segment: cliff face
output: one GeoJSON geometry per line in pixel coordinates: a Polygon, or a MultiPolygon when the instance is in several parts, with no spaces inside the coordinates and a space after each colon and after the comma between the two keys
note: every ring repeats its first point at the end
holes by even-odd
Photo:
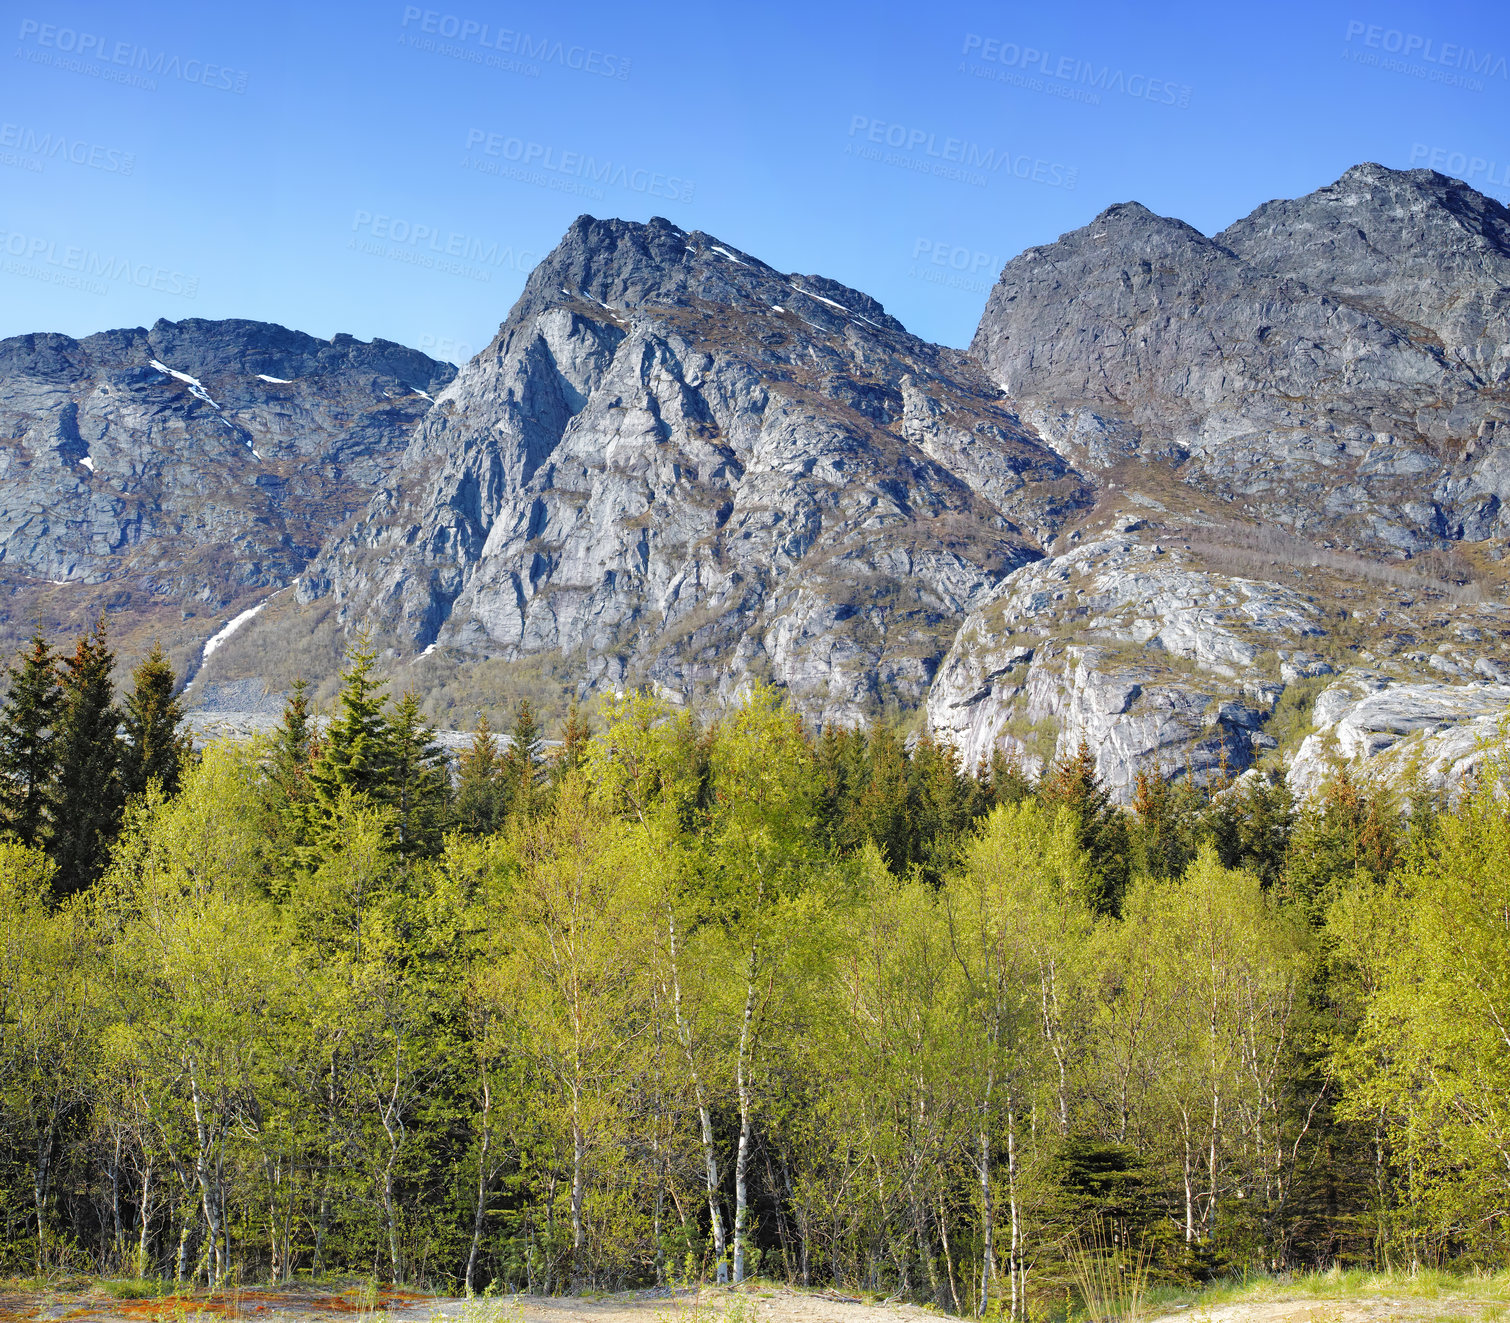
{"type": "MultiPolygon", "coordinates": [[[[1482,587],[1462,583],[1477,572],[1496,596],[1510,489],[1510,212],[1458,182],[1427,171],[1398,172],[1365,164],[1303,199],[1268,203],[1212,239],[1133,203],[1111,207],[1087,226],[1008,262],[990,298],[971,348],[1027,422],[1097,483],[1099,521],[1141,531],[1137,547],[1099,540],[1016,574],[970,612],[929,696],[929,722],[975,756],[997,745],[1047,756],[1087,737],[1108,780],[1126,795],[1138,768],[1179,774],[1242,770],[1272,737],[1266,733],[1277,698],[1293,682],[1387,654],[1396,683],[1428,671],[1472,685],[1496,674],[1504,659],[1504,627],[1482,587]]],[[[1394,704],[1409,706],[1420,691],[1406,684],[1394,704]]],[[[1464,689],[1465,711],[1482,706],[1464,689]]]]}
{"type": "Polygon", "coordinates": [[[1129,202],[1005,265],[968,353],[919,341],[868,296],[819,276],[786,274],[697,230],[581,217],[535,272],[490,346],[458,372],[393,344],[314,339],[258,322],[186,322],[88,337],[26,336],[0,345],[0,622],[13,638],[35,618],[72,623],[107,605],[128,631],[166,633],[189,670],[228,620],[295,584],[206,663],[204,685],[257,700],[299,671],[333,671],[342,641],[365,628],[404,684],[465,690],[467,715],[512,666],[548,670],[582,694],[640,684],[717,704],[755,678],[779,682],[811,720],[846,723],[914,708],[971,763],[1005,748],[1038,766],[1088,741],[1110,786],[1127,798],[1139,771],[1206,777],[1292,757],[1310,785],[1334,745],[1359,756],[1435,738],[1446,777],[1510,679],[1503,559],[1510,497],[1510,212],[1453,179],[1362,164],[1306,198],[1267,203],[1214,238],[1129,202]]]}
{"type": "Polygon", "coordinates": [[[817,276],[784,275],[703,233],[582,217],[536,272],[493,343],[459,373],[412,440],[398,481],[379,493],[351,534],[328,546],[299,587],[304,601],[331,594],[347,622],[369,622],[413,652],[435,645],[467,656],[564,657],[589,686],[653,683],[679,693],[730,695],[751,676],[778,680],[818,719],[856,721],[886,702],[919,703],[969,603],[1038,552],[1039,541],[1089,498],[1089,485],[1002,405],[1000,394],[968,356],[916,340],[869,297],[817,276]]]}
{"type": "Polygon", "coordinates": [[[32,617],[75,624],[108,606],[118,632],[129,635],[137,625],[168,631],[188,664],[195,660],[193,644],[218,630],[229,607],[291,583],[332,529],[357,509],[398,462],[410,431],[455,370],[395,344],[339,336],[328,343],[263,322],[195,320],[100,333],[81,340],[49,333],[0,341],[0,577],[8,589],[10,634],[28,628],[32,617]]]}

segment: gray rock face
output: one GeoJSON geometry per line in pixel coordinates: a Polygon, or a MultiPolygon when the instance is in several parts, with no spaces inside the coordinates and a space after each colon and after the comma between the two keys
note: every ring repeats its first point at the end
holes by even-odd
{"type": "Polygon", "coordinates": [[[1438,341],[1446,359],[1486,387],[1510,382],[1510,211],[1462,182],[1425,170],[1397,171],[1365,163],[1349,170],[1335,183],[1301,199],[1269,202],[1216,237],[1254,270],[1305,282],[1384,320],[1396,319],[1419,340],[1423,329],[1438,341]]]}
{"type": "Polygon", "coordinates": [[[784,275],[708,236],[656,220],[643,225],[582,217],[534,275],[492,345],[463,369],[413,438],[398,481],[380,493],[351,534],[327,548],[299,587],[302,601],[333,594],[345,621],[374,623],[414,651],[436,644],[473,656],[564,656],[587,685],[659,684],[679,693],[731,694],[753,676],[779,680],[820,720],[856,721],[888,700],[919,703],[967,605],[1038,552],[1038,543],[1088,498],[1088,485],[1001,405],[999,393],[968,356],[916,340],[869,297],[816,276],[784,275]]]}
{"type": "Polygon", "coordinates": [[[0,588],[0,632],[108,608],[141,631],[172,622],[183,661],[237,629],[195,689],[209,721],[255,728],[289,675],[259,675],[257,658],[299,641],[317,666],[334,635],[365,627],[395,669],[442,648],[441,664],[500,659],[569,673],[582,691],[647,684],[679,698],[731,699],[753,678],[780,682],[810,719],[846,723],[925,702],[929,726],[973,763],[1004,747],[1034,768],[1088,740],[1107,783],[1125,800],[1140,770],[1197,778],[1240,771],[1293,732],[1297,698],[1326,683],[1295,769],[1302,788],[1316,783],[1332,747],[1363,759],[1421,747],[1445,783],[1471,765],[1469,743],[1490,729],[1510,665],[1510,629],[1481,590],[1457,583],[1503,557],[1510,518],[1510,212],[1454,180],[1363,164],[1308,197],[1266,204],[1213,239],[1131,202],[1006,264],[968,354],[919,341],[868,296],[818,276],[785,274],[700,231],[581,217],[534,274],[492,344],[459,372],[386,342],[321,341],[255,322],[187,322],[88,337],[28,336],[0,343],[0,588]]]}
{"type": "Polygon", "coordinates": [[[1510,685],[1485,683],[1453,685],[1392,682],[1389,678],[1361,669],[1347,672],[1317,697],[1312,712],[1316,732],[1305,739],[1295,757],[1290,774],[1291,787],[1302,797],[1316,791],[1337,762],[1356,762],[1383,778],[1398,777],[1413,765],[1426,785],[1439,790],[1458,790],[1504,743],[1510,711],[1510,685]]]}
{"type": "Polygon", "coordinates": [[[926,712],[930,730],[956,747],[971,767],[999,748],[1016,754],[1030,772],[1074,751],[1082,738],[1095,753],[1099,775],[1119,799],[1129,799],[1138,770],[1204,778],[1216,772],[1237,773],[1274,742],[1260,729],[1283,686],[1266,678],[1260,660],[1278,644],[1295,644],[1320,633],[1318,610],[1302,596],[1275,585],[1218,576],[1190,568],[1179,553],[1162,553],[1125,536],[1112,535],[1018,570],[971,609],[930,691],[926,712]]]}
{"type": "Polygon", "coordinates": [[[1184,481],[1297,532],[1376,551],[1410,552],[1507,533],[1503,504],[1510,495],[1510,418],[1506,398],[1510,212],[1466,186],[1429,171],[1398,172],[1364,164],[1307,198],[1267,204],[1214,239],[1132,203],[1111,207],[1088,226],[1009,261],[991,295],[971,348],[1020,408],[1068,457],[1095,469],[1132,459],[1172,461],[1184,481]]]}
{"type": "Polygon", "coordinates": [[[332,528],[350,515],[396,465],[411,431],[455,369],[387,341],[363,343],[344,335],[327,342],[265,323],[189,321],[101,333],[79,341],[60,335],[28,335],[0,342],[0,574],[16,595],[35,600],[50,593],[60,616],[108,605],[118,633],[130,631],[134,620],[193,612],[203,621],[185,632],[202,640],[223,624],[225,606],[286,583],[302,569],[332,528]]]}

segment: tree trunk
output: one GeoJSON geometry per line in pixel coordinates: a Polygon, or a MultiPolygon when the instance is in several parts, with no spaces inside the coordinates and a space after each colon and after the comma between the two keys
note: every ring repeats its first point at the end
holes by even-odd
{"type": "Polygon", "coordinates": [[[979,1150],[978,1165],[982,1203],[982,1264],[978,1314],[984,1317],[988,1306],[990,1283],[994,1270],[993,1231],[994,1214],[991,1201],[989,1177],[990,1149],[989,1135],[983,1129],[979,1135],[979,1150]]]}
{"type": "Polygon", "coordinates": [[[1015,1111],[1009,1107],[1007,1140],[1010,1217],[1011,1221],[1009,1263],[1011,1315],[1015,1318],[1026,1313],[1025,1293],[1021,1290],[1022,1233],[1017,1185],[1017,1161],[1015,1139],[1015,1111]]]}
{"type": "Polygon", "coordinates": [[[720,1205],[718,1163],[710,1112],[701,1083],[691,1039],[691,1032],[682,1013],[682,994],[679,975],[676,922],[674,912],[668,907],[666,911],[674,1017],[678,1036],[687,1060],[690,1078],[698,1112],[704,1160],[707,1199],[716,1266],[716,1281],[724,1285],[728,1278],[727,1247],[720,1205]]]}
{"type": "Polygon", "coordinates": [[[751,949],[746,1001],[743,1016],[737,1064],[737,1090],[740,1114],[740,1130],[736,1156],[733,1282],[737,1285],[744,1281],[747,1232],[748,1202],[747,1178],[753,1117],[749,1072],[749,1058],[756,991],[755,977],[758,957],[758,950],[753,945],[751,949]]]}
{"type": "Polygon", "coordinates": [[[474,1279],[486,1209],[488,1178],[488,1160],[491,1137],[490,1119],[491,1107],[491,1092],[490,1083],[484,1069],[482,1085],[483,1110],[479,1157],[479,1173],[473,1231],[464,1277],[466,1293],[471,1294],[475,1288],[474,1279]]]}
{"type": "Polygon", "coordinates": [[[153,1171],[151,1158],[146,1157],[143,1174],[139,1215],[139,1233],[135,1261],[135,1274],[138,1278],[147,1276],[147,1263],[149,1240],[151,1184],[153,1171]]]}
{"type": "Polygon", "coordinates": [[[939,1194],[938,1223],[945,1262],[947,1277],[955,1313],[962,1314],[963,1312],[956,1284],[956,1278],[952,1253],[949,1241],[942,1194],[939,1194]]]}
{"type": "Polygon", "coordinates": [[[206,1119],[196,1072],[191,1061],[188,1072],[197,1139],[195,1173],[210,1239],[207,1267],[212,1276],[211,1287],[218,1286],[227,1265],[222,1245],[222,1202],[217,1184],[219,1171],[214,1158],[214,1140],[206,1119]]]}

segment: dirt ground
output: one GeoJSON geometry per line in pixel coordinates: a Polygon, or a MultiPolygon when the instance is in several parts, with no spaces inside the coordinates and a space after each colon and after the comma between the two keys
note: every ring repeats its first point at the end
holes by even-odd
{"type": "Polygon", "coordinates": [[[891,1323],[895,1320],[940,1318],[935,1312],[904,1304],[868,1304],[849,1296],[824,1292],[801,1292],[772,1287],[741,1291],[625,1292],[597,1297],[516,1297],[471,1301],[386,1291],[375,1301],[365,1301],[353,1293],[331,1295],[293,1288],[150,1300],[117,1300],[99,1291],[83,1294],[32,1292],[0,1294],[0,1323],[228,1323],[235,1319],[248,1323],[830,1323],[891,1323]]]}
{"type": "MultiPolygon", "coordinates": [[[[936,1312],[907,1304],[869,1303],[837,1293],[762,1287],[740,1292],[712,1289],[675,1293],[627,1292],[599,1297],[524,1297],[471,1301],[386,1291],[373,1302],[351,1293],[333,1296],[308,1289],[249,1290],[206,1296],[149,1300],[117,1300],[103,1292],[0,1292],[0,1323],[350,1323],[893,1323],[897,1320],[941,1319],[936,1312]]],[[[1455,1297],[1438,1299],[1359,1296],[1345,1299],[1297,1298],[1216,1306],[1198,1305],[1148,1318],[1146,1323],[1395,1323],[1498,1323],[1506,1317],[1505,1302],[1455,1297]]]]}
{"type": "Polygon", "coordinates": [[[1252,1301],[1215,1307],[1198,1305],[1150,1319],[1147,1323],[1394,1323],[1496,1323],[1505,1317],[1506,1309],[1504,1301],[1451,1297],[1437,1299],[1414,1297],[1357,1296],[1344,1299],[1298,1298],[1267,1301],[1252,1301]]]}

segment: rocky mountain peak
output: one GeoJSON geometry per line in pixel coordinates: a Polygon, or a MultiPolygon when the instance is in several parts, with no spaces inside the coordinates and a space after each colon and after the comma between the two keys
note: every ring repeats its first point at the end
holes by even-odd
{"type": "Polygon", "coordinates": [[[721,305],[751,315],[768,316],[774,309],[789,310],[828,333],[849,326],[906,336],[905,328],[871,297],[820,275],[782,274],[759,259],[703,231],[684,231],[660,216],[643,223],[581,215],[531,275],[501,334],[551,308],[582,302],[624,311],[645,308],[687,308],[699,305],[721,305]]]}
{"type": "Polygon", "coordinates": [[[1395,171],[1374,163],[1351,168],[1336,182],[1300,198],[1267,202],[1217,237],[1256,272],[1297,279],[1387,320],[1396,319],[1404,333],[1444,352],[1449,366],[1468,374],[1470,388],[1510,382],[1510,210],[1464,183],[1429,170],[1395,171]]]}

